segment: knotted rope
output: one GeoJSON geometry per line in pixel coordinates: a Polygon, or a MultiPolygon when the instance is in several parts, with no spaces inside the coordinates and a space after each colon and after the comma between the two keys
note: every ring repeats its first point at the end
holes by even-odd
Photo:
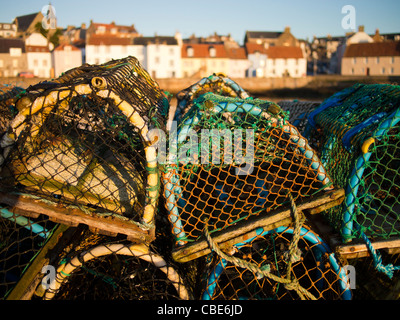
{"type": "Polygon", "coordinates": [[[288,290],[294,290],[303,301],[307,298],[312,300],[316,300],[315,296],[313,295],[300,285],[296,278],[291,278],[291,269],[292,263],[297,261],[296,254],[297,256],[299,251],[298,247],[298,243],[300,236],[301,229],[305,219],[299,217],[300,215],[297,210],[294,200],[291,194],[289,192],[289,198],[290,196],[292,210],[294,217],[295,226],[292,240],[289,247],[289,257],[287,266],[286,277],[280,277],[273,274],[270,271],[269,265],[259,266],[255,263],[225,254],[218,246],[212,238],[207,227],[207,222],[204,232],[211,249],[220,257],[238,267],[247,269],[259,277],[266,277],[274,281],[281,283],[288,290]]]}

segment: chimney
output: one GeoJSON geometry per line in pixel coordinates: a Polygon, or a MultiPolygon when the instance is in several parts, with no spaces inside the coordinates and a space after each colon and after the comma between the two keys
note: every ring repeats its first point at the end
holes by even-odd
{"type": "Polygon", "coordinates": [[[290,33],[291,28],[288,26],[286,26],[284,30],[284,33],[290,33]]]}
{"type": "Polygon", "coordinates": [[[362,25],[360,25],[358,29],[358,32],[364,32],[365,31],[365,27],[362,25]]]}
{"type": "Polygon", "coordinates": [[[373,37],[374,42],[382,42],[383,40],[383,39],[380,35],[379,29],[376,29],[375,34],[373,37]]]}

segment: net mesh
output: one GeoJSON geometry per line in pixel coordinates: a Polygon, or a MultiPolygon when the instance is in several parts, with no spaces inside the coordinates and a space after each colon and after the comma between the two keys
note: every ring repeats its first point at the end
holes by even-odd
{"type": "Polygon", "coordinates": [[[250,95],[234,81],[225,75],[223,74],[213,74],[208,77],[203,78],[197,82],[185,89],[181,91],[176,95],[177,99],[177,106],[174,117],[174,121],[180,121],[193,105],[194,100],[203,94],[209,92],[223,96],[232,97],[236,97],[244,99],[249,97],[250,95]]]}
{"type": "Polygon", "coordinates": [[[40,294],[40,289],[36,298],[40,296],[46,300],[176,300],[180,299],[187,300],[189,295],[182,279],[173,267],[154,251],[154,246],[150,248],[148,246],[112,240],[108,238],[99,239],[90,235],[83,238],[74,251],[68,253],[59,263],[56,280],[48,283],[48,288],[40,294]]]}
{"type": "Polygon", "coordinates": [[[303,134],[308,122],[308,115],[317,108],[320,104],[320,102],[313,101],[283,100],[277,103],[284,111],[288,113],[289,117],[289,122],[293,124],[298,129],[301,134],[303,134]]]}
{"type": "Polygon", "coordinates": [[[45,217],[41,216],[37,218],[27,218],[10,211],[9,208],[2,207],[0,210],[0,300],[5,299],[8,295],[15,287],[23,274],[37,254],[41,249],[55,227],[54,223],[50,221],[45,217]]]}
{"type": "MultiPolygon", "coordinates": [[[[246,262],[251,263],[279,277],[285,278],[289,275],[295,282],[306,290],[314,299],[325,299],[329,300],[348,299],[351,295],[347,286],[347,280],[344,276],[343,272],[338,266],[327,245],[314,232],[303,226],[297,246],[298,250],[296,258],[289,267],[289,250],[290,244],[293,240],[293,228],[285,227],[268,232],[259,235],[233,247],[231,254],[246,262]]],[[[203,295],[203,299],[222,300],[296,300],[300,299],[297,292],[283,283],[262,275],[247,268],[239,267],[215,254],[208,270],[206,285],[203,295]]]]}
{"type": "MultiPolygon", "coordinates": [[[[258,229],[255,237],[234,245],[229,255],[257,265],[277,276],[290,275],[291,281],[285,284],[226,261],[214,252],[183,264],[174,261],[172,253],[174,248],[196,241],[209,230],[211,234],[252,216],[265,215],[276,208],[290,206],[289,194],[293,203],[332,189],[332,182],[323,165],[298,128],[292,124],[286,112],[273,102],[249,98],[247,93],[225,75],[215,74],[182,91],[178,98],[176,138],[171,130],[168,138],[169,156],[159,150],[157,159],[153,129],[165,130],[165,118],[168,113],[169,103],[164,94],[134,57],[130,57],[100,65],[85,65],[71,70],[54,80],[37,84],[25,89],[5,88],[1,97],[0,180],[0,260],[1,292],[3,299],[17,285],[22,276],[46,263],[57,267],[56,279],[47,289],[38,283],[32,299],[81,300],[116,300],[235,299],[297,299],[307,297],[322,299],[349,299],[347,279],[328,247],[312,229],[298,225],[262,232],[258,229]],[[96,233],[92,226],[74,225],[61,235],[51,233],[60,225],[37,212],[7,206],[5,195],[15,195],[18,203],[52,204],[54,208],[80,209],[88,216],[122,221],[124,226],[133,221],[142,228],[154,227],[155,237],[151,243],[126,238],[123,233],[112,237],[96,233]],[[51,240],[54,247],[45,254],[48,261],[36,261],[51,240]],[[162,178],[163,197],[157,198],[162,178]],[[300,295],[298,286],[302,286],[304,296],[300,295]]],[[[45,275],[36,271],[35,278],[45,279],[45,275]]],[[[304,111],[308,113],[314,108],[314,104],[304,111]]]]}
{"type": "Polygon", "coordinates": [[[325,215],[334,227],[341,232],[344,242],[360,237],[364,234],[372,238],[376,237],[386,239],[390,237],[400,235],[400,227],[399,222],[400,210],[399,189],[400,139],[399,125],[400,87],[393,85],[369,85],[357,84],[334,95],[322,103],[320,107],[310,114],[309,125],[306,130],[308,135],[315,138],[311,143],[315,149],[319,151],[322,162],[329,172],[334,182],[338,186],[346,189],[346,199],[342,206],[330,209],[325,215]]]}
{"type": "Polygon", "coordinates": [[[18,113],[1,139],[1,191],[26,194],[66,205],[75,205],[90,214],[105,215],[151,224],[153,219],[149,213],[155,210],[159,186],[150,176],[158,175],[157,168],[149,163],[152,159],[148,152],[151,143],[148,139],[147,132],[154,127],[163,129],[168,105],[168,99],[134,57],[129,57],[124,59],[112,61],[102,65],[86,65],[70,70],[54,81],[44,82],[31,86],[21,94],[15,104],[18,113]]]}
{"type": "Polygon", "coordinates": [[[170,161],[163,169],[164,196],[175,236],[179,245],[196,240],[204,232],[204,220],[208,220],[210,231],[221,230],[236,222],[258,214],[263,211],[267,212],[288,203],[287,192],[291,193],[296,201],[324,190],[330,190],[332,186],[330,180],[318,158],[295,127],[287,121],[287,115],[275,103],[258,99],[245,99],[226,97],[211,93],[207,93],[194,100],[193,106],[178,125],[176,137],[176,149],[174,149],[174,137],[170,136],[170,161]]]}

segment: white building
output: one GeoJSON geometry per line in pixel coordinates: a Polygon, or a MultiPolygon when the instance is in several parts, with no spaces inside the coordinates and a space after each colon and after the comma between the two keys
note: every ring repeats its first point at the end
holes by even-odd
{"type": "Polygon", "coordinates": [[[54,49],[52,53],[52,61],[54,68],[54,76],[57,77],[66,71],[71,69],[82,65],[82,57],[81,50],[73,45],[63,44],[54,49]]]}
{"type": "Polygon", "coordinates": [[[135,56],[138,60],[142,65],[144,61],[144,50],[143,46],[139,45],[134,45],[132,39],[128,38],[123,38],[115,37],[107,35],[106,36],[100,35],[92,35],[87,41],[85,50],[86,56],[86,63],[91,64],[101,64],[109,61],[113,59],[119,59],[124,58],[128,56],[135,56]]]}
{"type": "Polygon", "coordinates": [[[306,76],[307,68],[307,60],[301,47],[293,46],[269,46],[261,44],[251,43],[246,43],[246,48],[250,65],[247,74],[248,77],[256,77],[260,78],[267,77],[301,77],[306,76]]]}
{"type": "Polygon", "coordinates": [[[44,36],[39,33],[33,33],[27,37],[25,41],[27,60],[28,64],[28,68],[35,76],[43,78],[49,78],[54,77],[54,71],[52,67],[52,63],[51,54],[49,49],[48,40],[44,36]]]}
{"type": "Polygon", "coordinates": [[[15,23],[0,23],[0,37],[5,38],[11,38],[16,37],[17,33],[17,27],[15,23]]]}
{"type": "Polygon", "coordinates": [[[266,77],[267,56],[266,47],[262,44],[253,43],[247,42],[245,45],[248,59],[249,61],[249,67],[247,71],[247,77],[254,77],[261,78],[266,77]]]}
{"type": "Polygon", "coordinates": [[[246,77],[246,73],[250,66],[250,62],[247,57],[245,48],[241,47],[237,47],[239,48],[231,48],[227,49],[228,57],[229,58],[228,77],[233,78],[244,78],[246,77]]]}
{"type": "Polygon", "coordinates": [[[307,61],[301,48],[300,47],[284,46],[271,46],[266,50],[267,58],[266,73],[266,77],[291,77],[295,78],[302,77],[306,76],[307,68],[307,61]]]}
{"type": "Polygon", "coordinates": [[[138,46],[142,46],[144,55],[143,66],[153,78],[179,78],[182,76],[181,65],[181,52],[180,39],[179,37],[163,36],[156,36],[152,37],[138,37],[133,39],[133,43],[138,46]]]}
{"type": "Polygon", "coordinates": [[[346,37],[345,41],[338,46],[336,55],[334,63],[337,65],[337,70],[334,70],[341,74],[342,66],[342,60],[345,53],[347,47],[352,44],[365,43],[372,43],[374,42],[373,38],[364,31],[364,26],[359,26],[358,31],[359,32],[348,34],[347,33],[346,37]]]}
{"type": "Polygon", "coordinates": [[[124,58],[128,56],[133,56],[137,58],[141,64],[149,73],[154,78],[177,78],[181,77],[181,52],[178,40],[174,37],[165,37],[161,36],[149,37],[123,38],[106,35],[91,35],[86,44],[86,62],[90,64],[101,64],[109,61],[113,59],[117,59],[124,58]]]}

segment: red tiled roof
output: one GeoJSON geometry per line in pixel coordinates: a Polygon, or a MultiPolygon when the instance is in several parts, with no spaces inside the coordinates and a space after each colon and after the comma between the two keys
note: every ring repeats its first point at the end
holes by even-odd
{"type": "Polygon", "coordinates": [[[267,52],[268,58],[273,59],[299,59],[304,58],[303,53],[300,47],[288,46],[270,46],[267,50],[267,52]]]}
{"type": "Polygon", "coordinates": [[[266,50],[264,46],[260,44],[255,43],[251,43],[247,42],[245,45],[247,53],[248,54],[252,54],[256,52],[263,53],[261,54],[266,54],[266,50]]]}
{"type": "Polygon", "coordinates": [[[227,49],[228,57],[231,59],[247,59],[246,52],[245,48],[241,48],[243,47],[239,48],[232,48],[228,50],[227,49]]]}
{"type": "Polygon", "coordinates": [[[58,51],[64,51],[66,47],[70,47],[71,49],[69,50],[74,51],[80,51],[80,49],[75,46],[68,44],[62,44],[60,45],[56,48],[53,50],[58,51]]]}
{"type": "Polygon", "coordinates": [[[400,56],[400,42],[388,41],[387,42],[371,43],[362,43],[352,44],[347,47],[343,57],[367,57],[390,56],[400,56]]]}
{"type": "Polygon", "coordinates": [[[181,54],[182,58],[226,58],[228,57],[227,53],[223,44],[183,44],[181,54]],[[210,57],[210,49],[211,47],[215,48],[216,53],[214,57],[210,57]],[[190,47],[193,48],[193,56],[189,57],[188,54],[188,50],[186,50],[190,47]]]}
{"type": "Polygon", "coordinates": [[[137,32],[134,26],[130,26],[118,25],[111,23],[112,24],[102,23],[93,23],[93,25],[95,28],[96,29],[101,26],[104,27],[105,27],[106,30],[109,31],[113,28],[115,28],[119,30],[119,31],[123,30],[128,31],[132,33],[137,33],[137,32]]]}
{"type": "Polygon", "coordinates": [[[132,39],[128,38],[114,37],[116,36],[106,35],[91,35],[88,40],[87,43],[89,45],[128,45],[132,43],[132,39]]]}

